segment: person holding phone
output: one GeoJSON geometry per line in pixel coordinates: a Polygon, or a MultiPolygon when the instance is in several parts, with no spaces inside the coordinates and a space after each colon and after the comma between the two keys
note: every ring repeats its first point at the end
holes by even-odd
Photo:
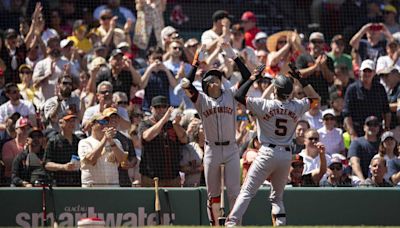
{"type": "Polygon", "coordinates": [[[392,42],[394,39],[392,35],[386,26],[382,23],[368,23],[363,26],[350,40],[350,44],[352,48],[352,52],[357,56],[356,60],[358,66],[363,61],[367,59],[371,59],[376,63],[377,59],[381,56],[386,55],[386,42],[392,42]],[[367,39],[363,39],[364,35],[366,35],[367,39]],[[385,39],[382,39],[382,34],[383,34],[385,39]]]}

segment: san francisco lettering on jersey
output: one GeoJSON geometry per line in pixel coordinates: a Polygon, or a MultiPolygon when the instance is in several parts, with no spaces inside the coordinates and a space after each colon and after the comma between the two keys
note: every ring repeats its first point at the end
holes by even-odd
{"type": "Polygon", "coordinates": [[[233,113],[233,109],[229,107],[212,107],[214,108],[207,109],[207,110],[203,112],[203,114],[206,118],[211,115],[213,114],[220,113],[224,113],[231,114],[233,113]]]}
{"type": "Polygon", "coordinates": [[[276,108],[271,110],[267,113],[264,115],[263,119],[267,121],[269,121],[269,119],[276,115],[286,115],[292,118],[294,122],[297,122],[298,120],[298,116],[292,111],[288,109],[286,109],[276,108]]]}

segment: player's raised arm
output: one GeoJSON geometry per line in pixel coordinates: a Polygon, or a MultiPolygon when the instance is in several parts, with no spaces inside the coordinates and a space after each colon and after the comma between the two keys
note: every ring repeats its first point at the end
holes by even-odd
{"type": "Polygon", "coordinates": [[[314,89],[308,82],[306,79],[302,78],[300,73],[294,64],[295,63],[289,63],[290,70],[289,73],[292,77],[298,80],[303,87],[303,90],[306,96],[311,100],[311,104],[310,107],[313,107],[319,103],[320,99],[321,99],[319,95],[314,89]]]}
{"type": "Polygon", "coordinates": [[[184,89],[186,94],[192,101],[192,102],[196,102],[199,93],[197,89],[192,84],[195,79],[196,72],[198,68],[199,62],[204,61],[205,55],[204,57],[205,49],[205,45],[202,45],[200,49],[196,51],[192,64],[192,68],[188,75],[187,75],[182,79],[181,84],[182,88],[184,89]]]}
{"type": "Polygon", "coordinates": [[[264,71],[265,67],[264,63],[263,65],[258,66],[255,70],[254,68],[253,74],[250,77],[238,90],[235,94],[234,98],[239,102],[243,104],[244,105],[246,105],[246,95],[248,91],[253,83],[255,81],[261,78],[262,76],[262,72],[264,71]]]}
{"type": "Polygon", "coordinates": [[[235,52],[229,43],[222,43],[221,46],[227,57],[234,60],[241,74],[242,78],[240,82],[239,83],[239,87],[240,87],[250,78],[251,74],[251,73],[246,66],[235,52]]]}

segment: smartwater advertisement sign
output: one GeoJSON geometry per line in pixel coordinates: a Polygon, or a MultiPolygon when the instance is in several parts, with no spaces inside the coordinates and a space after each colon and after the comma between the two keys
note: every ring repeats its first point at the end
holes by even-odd
{"type": "MultiPolygon", "coordinates": [[[[35,189],[18,189],[0,190],[0,197],[2,201],[0,208],[0,226],[39,227],[43,225],[43,219],[46,214],[46,224],[51,225],[56,220],[59,226],[68,227],[76,226],[78,221],[82,218],[97,217],[103,219],[108,227],[137,226],[156,225],[156,213],[154,209],[154,202],[155,194],[154,189],[147,188],[135,189],[93,189],[55,188],[52,193],[46,189],[46,194],[44,198],[40,187],[35,189]]],[[[169,206],[165,196],[164,189],[160,188],[159,193],[161,208],[161,220],[163,225],[168,225],[172,223],[178,225],[200,224],[200,218],[199,191],[195,189],[184,189],[177,191],[169,191],[171,201],[169,206]]]]}

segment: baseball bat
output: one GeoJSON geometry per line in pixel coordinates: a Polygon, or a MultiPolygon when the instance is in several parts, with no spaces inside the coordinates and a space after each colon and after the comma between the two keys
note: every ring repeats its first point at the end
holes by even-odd
{"type": "Polygon", "coordinates": [[[53,188],[51,184],[49,184],[49,188],[50,196],[52,200],[53,213],[54,217],[53,228],[58,228],[58,218],[56,210],[55,200],[53,188]]]}
{"type": "Polygon", "coordinates": [[[155,191],[155,203],[156,219],[156,223],[157,225],[161,225],[161,208],[159,198],[158,185],[158,181],[159,181],[158,177],[154,177],[155,191]]]}
{"type": "Polygon", "coordinates": [[[172,216],[172,208],[169,196],[169,191],[166,189],[164,189],[164,192],[167,204],[169,217],[170,221],[169,223],[170,225],[174,225],[174,220],[172,216]]]}
{"type": "Polygon", "coordinates": [[[226,217],[225,212],[225,207],[224,186],[225,188],[224,179],[224,172],[225,166],[226,165],[222,164],[220,166],[221,176],[220,174],[221,180],[221,192],[220,215],[218,218],[218,221],[220,226],[224,226],[225,224],[226,217]]]}

